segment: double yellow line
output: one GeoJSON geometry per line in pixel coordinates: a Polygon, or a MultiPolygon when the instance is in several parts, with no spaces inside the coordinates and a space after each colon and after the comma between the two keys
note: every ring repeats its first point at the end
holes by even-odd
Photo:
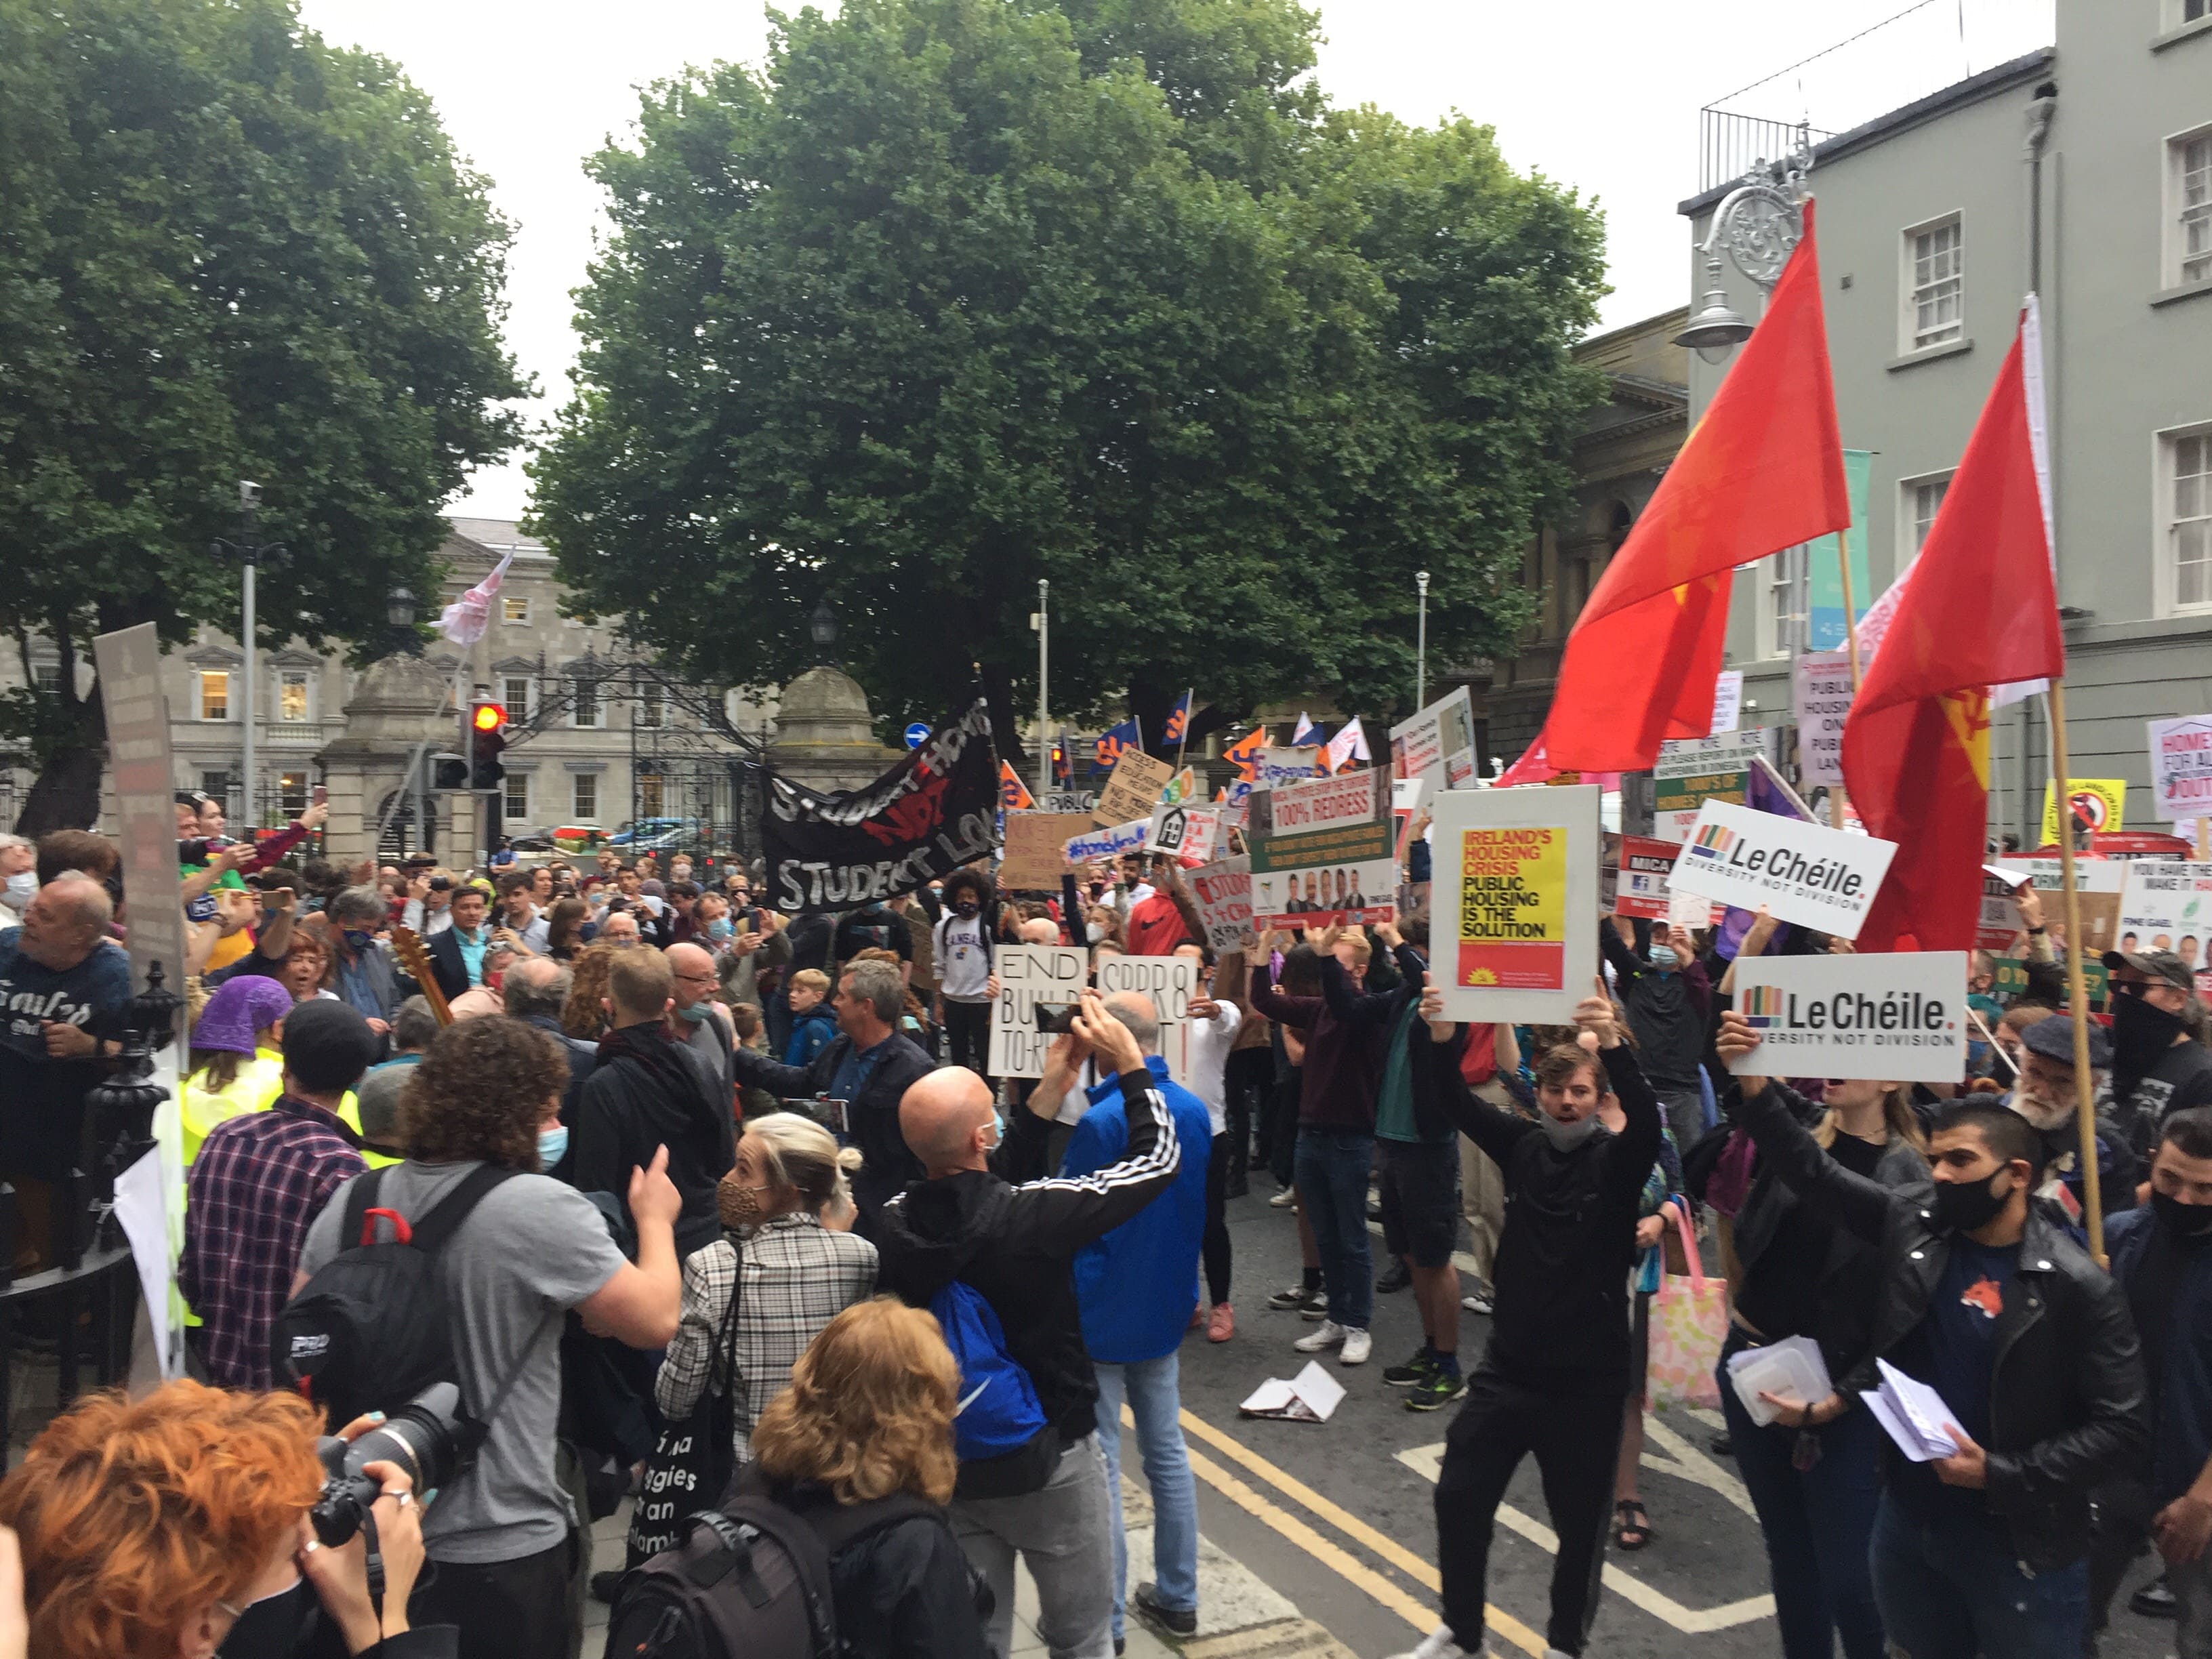
{"type": "MultiPolygon", "coordinates": [[[[1192,1472],[1222,1496],[1425,1635],[1441,1621],[1434,1609],[1304,1521],[1273,1502],[1222,1465],[1194,1448],[1188,1455],[1192,1472]]],[[[1438,1571],[1425,1560],[1186,1409],[1179,1414],[1187,1438],[1199,1441],[1268,1484],[1281,1494],[1436,1595],[1441,1592],[1438,1571]]],[[[1538,1632],[1494,1605],[1485,1606],[1487,1629],[1538,1659],[1547,1650],[1538,1632]]],[[[1123,1423],[1133,1428],[1133,1419],[1125,1406],[1123,1423]]]]}

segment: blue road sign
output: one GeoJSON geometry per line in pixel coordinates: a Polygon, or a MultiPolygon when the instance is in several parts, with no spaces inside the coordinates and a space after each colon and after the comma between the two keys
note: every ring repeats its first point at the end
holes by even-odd
{"type": "Polygon", "coordinates": [[[906,745],[909,750],[918,749],[932,734],[933,728],[927,724],[917,721],[907,726],[903,734],[906,745]]]}

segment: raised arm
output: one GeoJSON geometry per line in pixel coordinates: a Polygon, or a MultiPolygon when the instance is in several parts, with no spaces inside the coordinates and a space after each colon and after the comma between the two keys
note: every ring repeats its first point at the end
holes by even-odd
{"type": "MultiPolygon", "coordinates": [[[[1747,1074],[1738,1077],[1741,1095],[1735,1121],[1750,1135],[1769,1168],[1790,1188],[1810,1212],[1871,1243],[1881,1243],[1893,1205],[1903,1201],[1887,1187],[1855,1173],[1830,1158],[1790,1109],[1788,1091],[1774,1086],[1767,1077],[1747,1074]]],[[[1732,1010],[1724,1012],[1717,1048],[1724,1063],[1753,1051],[1762,1039],[1742,1015],[1732,1010]]]]}
{"type": "Polygon", "coordinates": [[[1317,1020],[1326,1004],[1322,997],[1286,997],[1274,988],[1270,964],[1263,960],[1254,964],[1249,1000],[1252,1008],[1264,1017],[1285,1025],[1301,1030],[1310,1029],[1317,1020]]]}
{"type": "Polygon", "coordinates": [[[1069,1255],[1138,1214],[1174,1180],[1182,1156],[1168,1102],[1155,1085],[1134,1037],[1108,1013],[1094,993],[1084,993],[1073,1033],[1094,1052],[1101,1072],[1113,1072],[1122,1093],[1128,1138],[1120,1160],[1084,1176],[1048,1179],[1017,1188],[1018,1202],[1037,1207],[1045,1249],[1069,1255]]]}
{"type": "Polygon", "coordinates": [[[1534,1126],[1516,1115],[1496,1109],[1474,1094],[1462,1075],[1461,1067],[1468,1028],[1437,1018],[1442,993],[1432,985],[1424,991],[1420,1012],[1427,1023],[1430,1041],[1413,1042],[1409,1055],[1413,1066],[1428,1068],[1428,1081],[1433,1097],[1459,1130],[1503,1167],[1508,1156],[1525,1134],[1536,1132],[1534,1126]]]}

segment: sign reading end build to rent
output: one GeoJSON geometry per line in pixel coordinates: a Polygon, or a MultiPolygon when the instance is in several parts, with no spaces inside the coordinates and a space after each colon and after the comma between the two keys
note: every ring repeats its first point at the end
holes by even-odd
{"type": "Polygon", "coordinates": [[[1774,917],[1847,939],[1856,938],[1896,850],[1896,844],[1709,799],[1703,805],[1670,875],[1671,888],[1751,911],[1764,905],[1774,917]]]}
{"type": "Polygon", "coordinates": [[[1736,1074],[1807,1076],[1910,1082],[1960,1082],[1963,1077],[1967,1036],[1966,952],[1938,952],[1739,958],[1734,989],[1739,1010],[1762,1037],[1759,1045],[1729,1066],[1736,1074]]]}
{"type": "Polygon", "coordinates": [[[1600,842],[1598,787],[1580,785],[1532,789],[1446,792],[1435,805],[1435,877],[1431,896],[1432,982],[1442,989],[1444,1015],[1456,1021],[1565,1021],[1595,981],[1600,842]]]}

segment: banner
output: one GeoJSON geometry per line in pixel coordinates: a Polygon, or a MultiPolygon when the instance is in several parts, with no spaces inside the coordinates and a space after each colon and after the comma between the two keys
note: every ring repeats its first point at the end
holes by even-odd
{"type": "Polygon", "coordinates": [[[2168,951],[2179,955],[2194,975],[2212,956],[2206,934],[2212,927],[2212,864],[2137,859],[2128,864],[2118,911],[2118,938],[2114,948],[2123,951],[2168,951]]]}
{"type": "MultiPolygon", "coordinates": [[[[1650,837],[1624,836],[1620,839],[1617,886],[1611,914],[1662,921],[1670,915],[1671,890],[1668,879],[1680,848],[1674,843],[1650,837]]],[[[1707,918],[1702,916],[1696,925],[1705,926],[1707,918]]]]}
{"type": "Polygon", "coordinates": [[[2193,819],[2212,811],[2212,714],[2148,722],[2148,727],[2156,818],[2171,823],[2193,819]]]}
{"type": "MultiPolygon", "coordinates": [[[[2069,806],[2075,823],[2086,824],[2093,834],[2118,832],[2123,824],[2126,784],[2124,779],[2069,779],[2069,806]]],[[[2059,832],[2051,781],[2046,781],[2040,834],[2043,845],[2056,846],[2059,832]]]]}
{"type": "Polygon", "coordinates": [[[1110,859],[1142,850],[1150,830],[1150,818],[1142,818],[1073,836],[1064,843],[1063,856],[1069,866],[1079,866],[1089,860],[1110,859]]]}
{"type": "MultiPolygon", "coordinates": [[[[1807,544],[1808,642],[1815,651],[1840,649],[1845,644],[1839,538],[1832,532],[1807,544]]],[[[1869,579],[1867,532],[1873,452],[1845,448],[1843,454],[1846,488],[1852,522],[1850,552],[1852,595],[1856,621],[1865,616],[1875,596],[1869,579]]]]}
{"type": "Polygon", "coordinates": [[[1393,776],[1424,781],[1431,797],[1447,789],[1464,788],[1472,779],[1475,769],[1474,737],[1470,692],[1463,685],[1389,730],[1393,776]]]}
{"type": "Polygon", "coordinates": [[[1539,789],[1448,792],[1436,799],[1433,838],[1435,875],[1431,897],[1432,982],[1442,986],[1444,1016],[1460,1021],[1530,1020],[1563,1024],[1593,987],[1597,971],[1601,791],[1591,784],[1539,789]]]}
{"type": "Polygon", "coordinates": [[[1852,699],[1850,663],[1845,652],[1801,653],[1796,659],[1793,675],[1793,715],[1798,728],[1800,776],[1806,789],[1843,787],[1842,739],[1852,699]]]}
{"type": "Polygon", "coordinates": [[[1081,833],[1089,823],[1088,814],[1046,811],[1018,811],[1006,814],[1002,862],[999,873],[1000,883],[1009,890],[1059,891],[1062,875],[1070,870],[1063,849],[1071,835],[1081,833]]]}
{"type": "Polygon", "coordinates": [[[1958,1083],[1963,1079],[1969,1030],[1966,1012],[1967,963],[1963,951],[1882,954],[1763,957],[1739,959],[1734,968],[1736,1006],[1762,1037],[1759,1045],[1729,1066],[1735,1074],[1864,1079],[1900,1082],[1958,1083]]]}
{"type": "Polygon", "coordinates": [[[1144,848],[1146,851],[1175,854],[1183,868],[1195,868],[1213,860],[1223,843],[1221,811],[1194,805],[1167,805],[1156,809],[1150,818],[1144,848]]]}
{"type": "Polygon", "coordinates": [[[1701,808],[1690,840],[1681,849],[1670,877],[1671,887],[1750,911],[1764,905],[1776,919],[1801,924],[1845,939],[1856,938],[1897,848],[1894,843],[1710,799],[1701,808]]]}
{"type": "Polygon", "coordinates": [[[2023,880],[2019,872],[1991,866],[1984,867],[1982,900],[1975,941],[1977,949],[1998,952],[2009,949],[2023,931],[2025,923],[2014,896],[2023,880]]]}
{"type": "Polygon", "coordinates": [[[1765,738],[1756,733],[1738,733],[1723,737],[1663,742],[1653,773],[1655,783],[1655,833],[1658,838],[1679,843],[1686,840],[1705,800],[1716,799],[1735,805],[1747,805],[1753,757],[1765,753],[1765,738]]]}
{"type": "Polygon", "coordinates": [[[1099,958],[1097,990],[1102,998],[1116,992],[1131,992],[1148,997],[1156,1010],[1159,1023],[1159,1054],[1167,1062],[1172,1080],[1186,1087],[1190,1087],[1188,1002],[1197,994],[1200,963],[1194,957],[1173,956],[1146,957],[1109,954],[1099,958]]]}
{"type": "MultiPolygon", "coordinates": [[[[2121,896],[2130,861],[2100,857],[2076,858],[2077,900],[2085,945],[2091,958],[2117,946],[2121,896]]],[[[2058,857],[2037,858],[2007,856],[1997,859],[1993,866],[2029,880],[2042,896],[2045,925],[2051,929],[2054,945],[2064,935],[2062,865],[2058,857]]]]}
{"type": "Polygon", "coordinates": [[[874,782],[859,790],[823,795],[763,767],[767,800],[761,827],[771,908],[787,915],[845,909],[916,890],[994,849],[1000,774],[986,702],[979,696],[957,720],[943,724],[924,743],[874,782]]]}
{"type": "Polygon", "coordinates": [[[1103,826],[1125,823],[1136,818],[1148,817],[1175,771],[1170,764],[1133,748],[1122,752],[1091,813],[1095,823],[1103,826]]]}
{"type": "Polygon", "coordinates": [[[1086,951],[1071,947],[1000,943],[994,951],[993,963],[1000,986],[994,1005],[987,1066],[994,1077],[1041,1078],[1048,1050],[1055,1038],[1037,1030],[1035,1011],[1039,1005],[1063,1006],[1076,1003],[1086,984],[1086,951]]]}
{"type": "Polygon", "coordinates": [[[1310,779],[1253,793],[1249,804],[1252,904],[1256,927],[1295,927],[1374,923],[1393,919],[1398,870],[1392,854],[1389,776],[1383,769],[1366,768],[1328,778],[1310,779]]]}
{"type": "Polygon", "coordinates": [[[1251,781],[1254,788],[1272,788],[1295,781],[1326,775],[1320,758],[1321,751],[1317,747],[1263,748],[1256,763],[1255,777],[1251,781]]]}

